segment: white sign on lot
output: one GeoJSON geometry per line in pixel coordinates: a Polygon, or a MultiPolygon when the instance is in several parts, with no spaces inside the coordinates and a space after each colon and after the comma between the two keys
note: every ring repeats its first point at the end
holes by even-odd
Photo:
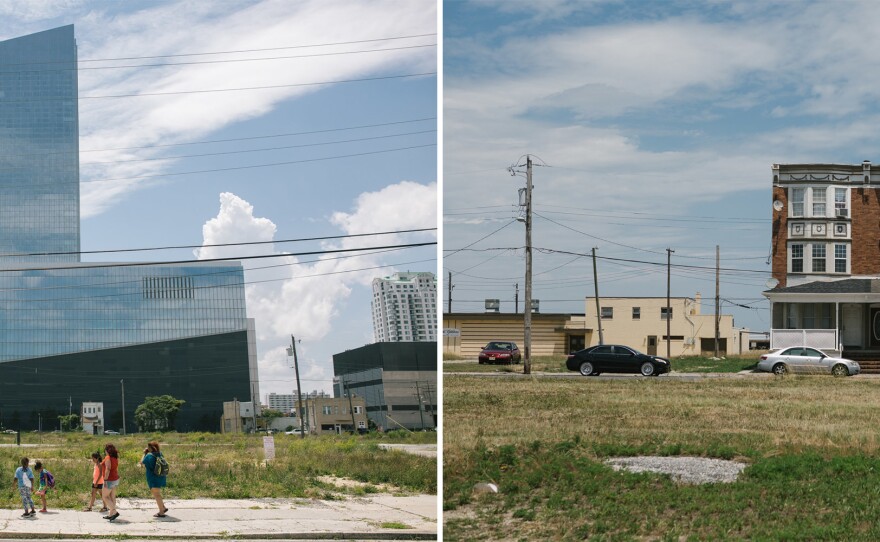
{"type": "Polygon", "coordinates": [[[461,333],[459,329],[455,328],[444,328],[443,331],[443,336],[446,337],[460,337],[461,333]]]}
{"type": "Polygon", "coordinates": [[[268,461],[275,459],[275,454],[274,437],[270,436],[263,437],[264,451],[265,460],[268,461]]]}

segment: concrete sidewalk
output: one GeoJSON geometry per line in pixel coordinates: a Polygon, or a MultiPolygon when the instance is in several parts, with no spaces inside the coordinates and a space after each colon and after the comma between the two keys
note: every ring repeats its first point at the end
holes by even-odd
{"type": "Polygon", "coordinates": [[[166,518],[153,518],[157,511],[155,501],[142,499],[119,499],[120,517],[112,523],[102,519],[103,514],[96,511],[52,510],[29,519],[20,518],[23,510],[0,510],[0,538],[32,539],[47,538],[88,539],[98,538],[233,539],[332,539],[437,540],[437,526],[438,497],[433,495],[402,496],[376,495],[365,497],[350,497],[343,500],[276,499],[218,500],[203,499],[189,500],[165,500],[169,511],[166,518]]]}

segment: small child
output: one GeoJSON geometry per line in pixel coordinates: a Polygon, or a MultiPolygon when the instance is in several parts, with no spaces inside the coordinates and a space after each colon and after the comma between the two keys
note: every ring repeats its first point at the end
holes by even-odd
{"type": "Polygon", "coordinates": [[[29,460],[27,457],[23,457],[20,462],[21,466],[15,470],[14,481],[18,488],[24,510],[24,514],[22,514],[21,518],[28,518],[33,517],[36,513],[34,509],[34,505],[31,494],[31,489],[33,485],[34,476],[32,471],[28,468],[29,460]]]}
{"type": "Polygon", "coordinates": [[[104,502],[102,493],[103,483],[103,469],[101,465],[101,455],[97,452],[93,452],[91,458],[94,464],[91,496],[88,505],[83,511],[91,511],[96,497],[96,493],[101,496],[102,504],[101,513],[109,511],[104,502]]]}
{"type": "Polygon", "coordinates": [[[34,464],[33,472],[36,480],[38,480],[36,494],[40,496],[42,508],[39,512],[44,513],[48,512],[47,508],[46,493],[51,489],[48,485],[47,479],[48,481],[49,472],[43,468],[41,461],[37,460],[34,464]]]}

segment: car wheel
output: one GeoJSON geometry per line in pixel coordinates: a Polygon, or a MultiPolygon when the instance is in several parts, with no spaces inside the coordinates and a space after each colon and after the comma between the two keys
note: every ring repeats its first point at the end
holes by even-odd
{"type": "Polygon", "coordinates": [[[652,363],[646,362],[641,365],[640,371],[643,376],[650,376],[655,375],[655,369],[652,363]]]}
{"type": "Polygon", "coordinates": [[[579,371],[581,375],[586,376],[590,376],[594,374],[595,370],[593,364],[590,362],[583,362],[580,366],[579,371]]]}
{"type": "Polygon", "coordinates": [[[480,359],[478,359],[478,364],[484,364],[484,361],[480,359]]]}
{"type": "Polygon", "coordinates": [[[842,364],[836,364],[832,369],[832,374],[835,376],[848,376],[849,372],[846,366],[842,364]]]}
{"type": "Polygon", "coordinates": [[[781,375],[785,375],[788,371],[788,370],[787,366],[783,363],[778,363],[772,367],[772,371],[774,374],[781,375]]]}

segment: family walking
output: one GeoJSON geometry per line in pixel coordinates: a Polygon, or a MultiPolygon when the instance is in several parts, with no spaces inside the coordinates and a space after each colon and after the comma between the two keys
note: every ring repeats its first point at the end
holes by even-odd
{"type": "MultiPolygon", "coordinates": [[[[109,443],[104,446],[105,455],[103,459],[98,451],[92,454],[93,469],[90,500],[84,511],[92,511],[97,495],[101,496],[102,506],[100,511],[108,514],[102,517],[113,523],[120,515],[117,509],[117,489],[120,483],[119,466],[119,452],[113,444],[109,443]]],[[[18,490],[24,511],[21,518],[31,518],[35,516],[34,494],[39,495],[42,506],[40,512],[47,512],[46,493],[55,486],[54,476],[44,468],[40,461],[36,461],[31,470],[29,458],[23,457],[15,472],[14,483],[18,490]]],[[[159,510],[153,517],[164,518],[168,510],[162,498],[161,491],[167,485],[168,464],[161,452],[159,442],[151,441],[144,450],[144,455],[140,462],[145,468],[147,484],[159,510]]]]}

